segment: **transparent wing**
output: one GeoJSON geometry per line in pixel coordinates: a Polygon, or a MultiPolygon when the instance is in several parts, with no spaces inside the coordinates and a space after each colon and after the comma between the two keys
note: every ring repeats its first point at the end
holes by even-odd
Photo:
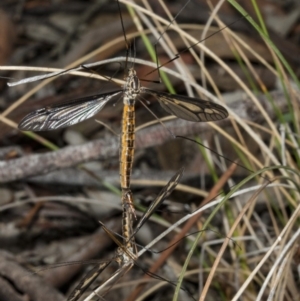
{"type": "Polygon", "coordinates": [[[156,97],[163,108],[165,110],[169,113],[178,117],[182,119],[190,121],[199,122],[216,121],[224,119],[228,117],[228,113],[226,109],[219,105],[212,102],[180,95],[154,91],[146,88],[143,88],[142,92],[145,93],[150,94],[156,97]]]}
{"type": "Polygon", "coordinates": [[[18,126],[20,130],[33,131],[39,131],[52,130],[69,126],[78,123],[91,117],[98,113],[111,98],[123,92],[123,90],[118,90],[110,92],[82,98],[69,102],[51,106],[46,107],[35,111],[25,116],[18,126]]]}
{"type": "Polygon", "coordinates": [[[111,262],[111,260],[109,260],[104,262],[103,262],[96,266],[86,274],[82,280],[79,283],[68,298],[67,301],[77,301],[79,298],[86,290],[95,280],[102,272],[111,262]]]}
{"type": "Polygon", "coordinates": [[[184,168],[179,169],[176,173],[170,180],[163,188],[157,197],[152,203],[147,210],[143,215],[139,221],[134,231],[131,236],[132,237],[135,235],[148,219],[157,208],[171,193],[176,187],[183,174],[184,170],[184,168]]]}

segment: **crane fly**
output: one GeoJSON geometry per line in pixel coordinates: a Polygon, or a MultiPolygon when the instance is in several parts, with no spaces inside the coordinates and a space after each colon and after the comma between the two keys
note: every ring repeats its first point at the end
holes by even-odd
{"type": "Polygon", "coordinates": [[[92,117],[100,111],[111,100],[119,96],[123,96],[123,111],[122,126],[120,144],[120,181],[122,192],[122,202],[129,204],[133,209],[130,187],[130,179],[134,155],[135,133],[135,103],[138,97],[144,95],[150,95],[155,97],[165,111],[182,119],[195,122],[205,122],[222,120],[228,116],[228,112],[224,107],[206,100],[179,95],[160,92],[141,86],[140,81],[134,69],[130,67],[124,86],[120,89],[109,92],[95,95],[74,100],[70,102],[45,107],[32,112],[25,116],[18,126],[20,130],[27,131],[45,131],[58,129],[73,125],[92,117]]]}
{"type": "Polygon", "coordinates": [[[45,107],[32,112],[23,118],[19,125],[19,129],[25,131],[45,131],[59,129],[73,125],[92,117],[102,110],[108,102],[121,97],[123,98],[123,111],[121,132],[120,139],[120,183],[122,191],[122,206],[123,210],[122,223],[122,228],[123,244],[102,224],[104,231],[118,244],[118,248],[114,257],[97,265],[80,281],[78,285],[68,298],[69,301],[77,301],[85,290],[89,287],[98,276],[110,263],[114,261],[118,263],[120,267],[98,290],[109,287],[123,275],[132,268],[137,257],[136,247],[134,241],[134,237],[153,212],[175,188],[182,175],[183,170],[178,171],[164,188],[140,220],[134,230],[132,226],[134,213],[133,204],[133,197],[130,187],[130,181],[134,155],[135,133],[135,103],[139,97],[145,96],[154,96],[166,112],[188,121],[197,122],[201,122],[218,121],[224,119],[228,116],[228,112],[224,107],[206,100],[180,95],[161,92],[141,86],[141,84],[136,72],[133,68],[129,68],[126,76],[124,85],[113,91],[76,99],[72,101],[45,107]]]}
{"type": "Polygon", "coordinates": [[[117,262],[120,267],[107,281],[97,288],[98,292],[109,286],[113,285],[119,278],[130,270],[134,264],[135,260],[137,259],[136,250],[134,242],[134,237],[143,225],[149,218],[156,209],[171,193],[175,189],[181,178],[184,170],[182,167],[170,180],[164,187],[150,206],[140,219],[134,230],[132,226],[132,211],[129,206],[123,205],[123,209],[122,224],[123,222],[122,231],[123,243],[120,242],[110,230],[105,227],[105,225],[100,222],[104,231],[111,237],[118,246],[115,256],[112,259],[102,262],[87,273],[70,295],[67,301],[77,301],[84,292],[95,280],[109,264],[113,261],[117,262]]]}
{"type": "MultiPolygon", "coordinates": [[[[165,111],[182,119],[195,122],[205,122],[222,120],[228,116],[227,110],[223,107],[217,104],[204,100],[196,98],[156,91],[142,86],[134,68],[129,68],[127,76],[124,77],[125,83],[120,89],[114,90],[110,92],[99,94],[88,97],[80,98],[67,103],[60,104],[39,109],[25,116],[19,125],[19,130],[36,131],[42,131],[58,129],[78,123],[91,117],[97,113],[112,99],[123,96],[123,112],[120,143],[120,184],[122,192],[122,204],[128,204],[134,212],[133,205],[133,199],[130,187],[130,181],[134,156],[135,134],[135,103],[139,96],[146,95],[154,96],[165,111]]],[[[127,54],[129,53],[129,45],[124,28],[124,24],[119,1],[117,2],[120,18],[127,54]]],[[[183,7],[170,24],[173,22],[189,1],[183,7]]]]}

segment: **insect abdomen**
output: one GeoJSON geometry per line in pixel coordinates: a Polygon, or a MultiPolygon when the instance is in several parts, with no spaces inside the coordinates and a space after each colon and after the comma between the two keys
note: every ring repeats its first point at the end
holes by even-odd
{"type": "Polygon", "coordinates": [[[134,105],[125,104],[124,106],[122,122],[121,148],[120,151],[120,181],[122,190],[130,189],[130,180],[133,161],[134,155],[135,133],[135,109],[134,105]]]}

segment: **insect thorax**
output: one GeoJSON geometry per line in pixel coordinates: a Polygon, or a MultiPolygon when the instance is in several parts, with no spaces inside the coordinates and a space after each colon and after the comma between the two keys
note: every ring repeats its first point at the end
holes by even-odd
{"type": "Polygon", "coordinates": [[[116,261],[119,265],[123,265],[123,264],[127,263],[135,257],[134,253],[133,255],[133,250],[132,248],[128,248],[125,252],[122,247],[119,247],[116,252],[116,261]],[[128,251],[128,255],[127,253],[128,251]]]}
{"type": "Polygon", "coordinates": [[[124,85],[124,104],[133,105],[135,102],[136,97],[137,97],[140,92],[140,81],[137,76],[135,70],[134,71],[131,67],[128,72],[128,76],[124,85]]]}

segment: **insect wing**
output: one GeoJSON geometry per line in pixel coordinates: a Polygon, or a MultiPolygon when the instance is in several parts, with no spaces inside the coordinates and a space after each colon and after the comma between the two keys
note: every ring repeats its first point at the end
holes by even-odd
{"type": "Polygon", "coordinates": [[[175,188],[179,182],[179,181],[182,176],[184,169],[184,168],[179,169],[177,172],[163,188],[157,197],[152,203],[149,207],[148,209],[143,215],[137,225],[132,235],[133,237],[156,209],[171,193],[175,188]]]}
{"type": "Polygon", "coordinates": [[[76,124],[93,116],[100,111],[109,100],[113,97],[121,93],[123,90],[119,90],[82,98],[66,103],[64,103],[39,109],[25,116],[18,126],[20,130],[33,131],[37,131],[52,130],[61,128],[76,124]]]}
{"type": "Polygon", "coordinates": [[[82,279],[74,290],[68,298],[67,300],[70,301],[75,301],[79,299],[79,298],[94,281],[111,262],[111,260],[109,260],[102,263],[95,267],[87,273],[83,279],[82,279]]]}
{"type": "Polygon", "coordinates": [[[143,92],[155,96],[158,100],[160,104],[167,112],[180,118],[185,120],[197,122],[201,122],[216,121],[224,119],[228,117],[228,113],[226,109],[219,105],[212,102],[180,95],[161,92],[157,92],[143,87],[143,92]]]}

